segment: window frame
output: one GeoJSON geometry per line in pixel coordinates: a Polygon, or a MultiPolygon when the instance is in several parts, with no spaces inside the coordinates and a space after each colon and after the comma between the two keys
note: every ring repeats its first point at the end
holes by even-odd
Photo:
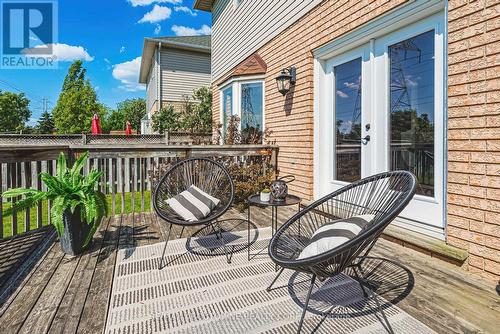
{"type": "MultiPolygon", "coordinates": [[[[242,85],[247,84],[251,84],[260,83],[262,86],[262,131],[265,132],[265,119],[266,121],[265,113],[266,109],[265,100],[265,77],[261,76],[248,76],[246,77],[234,78],[222,84],[219,89],[220,101],[220,111],[219,115],[220,119],[220,124],[222,124],[222,134],[225,135],[226,130],[223,123],[224,111],[224,96],[223,92],[228,88],[232,88],[232,106],[231,115],[237,115],[241,120],[242,116],[241,99],[242,85]]],[[[241,132],[241,122],[239,124],[239,129],[241,132]]]]}

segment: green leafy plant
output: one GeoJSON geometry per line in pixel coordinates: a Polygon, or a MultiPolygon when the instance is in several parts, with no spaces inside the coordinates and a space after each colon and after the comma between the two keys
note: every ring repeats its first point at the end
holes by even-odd
{"type": "Polygon", "coordinates": [[[47,173],[40,173],[40,177],[42,181],[47,187],[47,191],[21,188],[7,190],[1,195],[6,198],[12,198],[24,196],[22,200],[15,202],[12,207],[4,211],[4,216],[12,215],[14,212],[35,206],[39,201],[48,200],[52,200],[51,217],[51,221],[60,237],[64,230],[63,214],[66,210],[70,210],[73,214],[78,206],[81,208],[81,221],[91,226],[89,233],[85,239],[83,247],[88,245],[100,224],[102,217],[106,215],[108,211],[106,199],[104,194],[96,189],[97,183],[103,173],[96,170],[91,170],[87,176],[82,175],[81,171],[85,164],[88,158],[88,153],[84,153],[77,159],[72,167],[68,169],[65,155],[61,152],[57,160],[56,175],[53,176],[47,173]]]}
{"type": "Polygon", "coordinates": [[[261,190],[261,193],[270,193],[271,192],[269,188],[263,188],[265,189],[261,190]]]}

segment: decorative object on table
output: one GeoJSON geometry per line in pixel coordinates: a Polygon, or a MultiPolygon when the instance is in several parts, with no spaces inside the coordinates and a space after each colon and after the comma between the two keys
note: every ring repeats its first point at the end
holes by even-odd
{"type": "Polygon", "coordinates": [[[92,169],[87,176],[82,175],[81,171],[88,159],[88,153],[82,154],[75,162],[71,168],[67,167],[65,155],[61,152],[57,161],[56,175],[52,176],[47,173],[40,173],[41,180],[47,186],[47,191],[20,188],[8,190],[2,194],[3,197],[10,198],[25,196],[22,200],[15,202],[11,208],[5,211],[4,215],[10,215],[14,212],[35,206],[39,201],[52,200],[51,215],[51,220],[60,238],[61,247],[64,252],[71,255],[77,255],[83,252],[90,244],[95,233],[101,222],[101,218],[107,214],[107,204],[104,194],[96,189],[97,183],[103,173],[92,169]]]}
{"type": "Polygon", "coordinates": [[[260,192],[260,201],[265,202],[269,202],[271,197],[271,193],[270,189],[266,188],[260,192]]]}
{"type": "Polygon", "coordinates": [[[207,158],[190,158],[179,162],[172,166],[163,176],[158,183],[153,194],[153,205],[155,210],[159,217],[169,223],[167,239],[164,246],[159,265],[159,270],[166,266],[163,262],[173,225],[178,225],[182,227],[181,238],[185,227],[198,226],[208,226],[217,237],[217,241],[221,243],[228,263],[232,262],[226,249],[226,243],[223,237],[221,226],[217,219],[223,215],[231,206],[234,198],[234,184],[227,169],[222,164],[207,158]],[[214,206],[206,217],[201,217],[194,220],[187,220],[173,210],[168,201],[177,196],[182,192],[192,187],[193,185],[211,197],[220,201],[214,206]]]}
{"type": "Polygon", "coordinates": [[[275,180],[271,183],[271,189],[272,199],[275,201],[283,201],[286,197],[288,194],[288,187],[287,183],[293,182],[296,178],[292,175],[288,175],[283,177],[282,177],[275,180]]]}
{"type": "Polygon", "coordinates": [[[348,267],[353,267],[353,271],[358,278],[364,294],[369,295],[365,287],[369,287],[363,276],[363,271],[361,266],[375,243],[383,231],[408,204],[415,194],[416,186],[416,178],[412,173],[405,171],[394,171],[374,175],[352,183],[316,201],[302,210],[299,214],[295,215],[278,230],[271,240],[268,248],[270,257],[281,269],[267,290],[269,291],[285,268],[311,274],[311,284],[304,305],[298,331],[300,332],[313,288],[317,276],[322,280],[340,274],[348,267]],[[341,245],[305,258],[300,258],[300,254],[314,241],[313,234],[326,225],[344,224],[348,218],[362,215],[372,215],[370,220],[361,230],[359,234],[353,235],[341,245]]]}

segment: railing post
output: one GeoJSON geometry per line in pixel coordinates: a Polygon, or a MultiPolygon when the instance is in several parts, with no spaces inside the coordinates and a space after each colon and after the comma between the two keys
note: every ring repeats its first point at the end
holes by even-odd
{"type": "Polygon", "coordinates": [[[85,145],[87,144],[87,135],[84,133],[82,133],[82,144],[85,145]]]}
{"type": "Polygon", "coordinates": [[[165,137],[165,144],[167,145],[171,144],[169,142],[169,131],[165,131],[164,133],[165,137]]]}
{"type": "Polygon", "coordinates": [[[273,165],[276,177],[278,176],[278,150],[280,150],[276,147],[275,146],[272,150],[271,157],[271,164],[273,165]]]}

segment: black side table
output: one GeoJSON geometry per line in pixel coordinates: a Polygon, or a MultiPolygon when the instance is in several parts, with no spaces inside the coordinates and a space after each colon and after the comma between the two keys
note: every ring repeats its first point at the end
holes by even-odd
{"type": "Polygon", "coordinates": [[[271,198],[271,201],[264,202],[260,200],[260,194],[250,196],[247,200],[249,205],[248,208],[248,260],[250,260],[250,232],[251,210],[251,206],[258,206],[271,207],[272,211],[272,219],[271,224],[273,237],[278,228],[278,221],[277,217],[278,207],[290,206],[294,205],[298,205],[298,211],[300,211],[300,204],[302,200],[300,197],[293,195],[288,195],[284,200],[280,201],[276,201],[271,198]]]}

